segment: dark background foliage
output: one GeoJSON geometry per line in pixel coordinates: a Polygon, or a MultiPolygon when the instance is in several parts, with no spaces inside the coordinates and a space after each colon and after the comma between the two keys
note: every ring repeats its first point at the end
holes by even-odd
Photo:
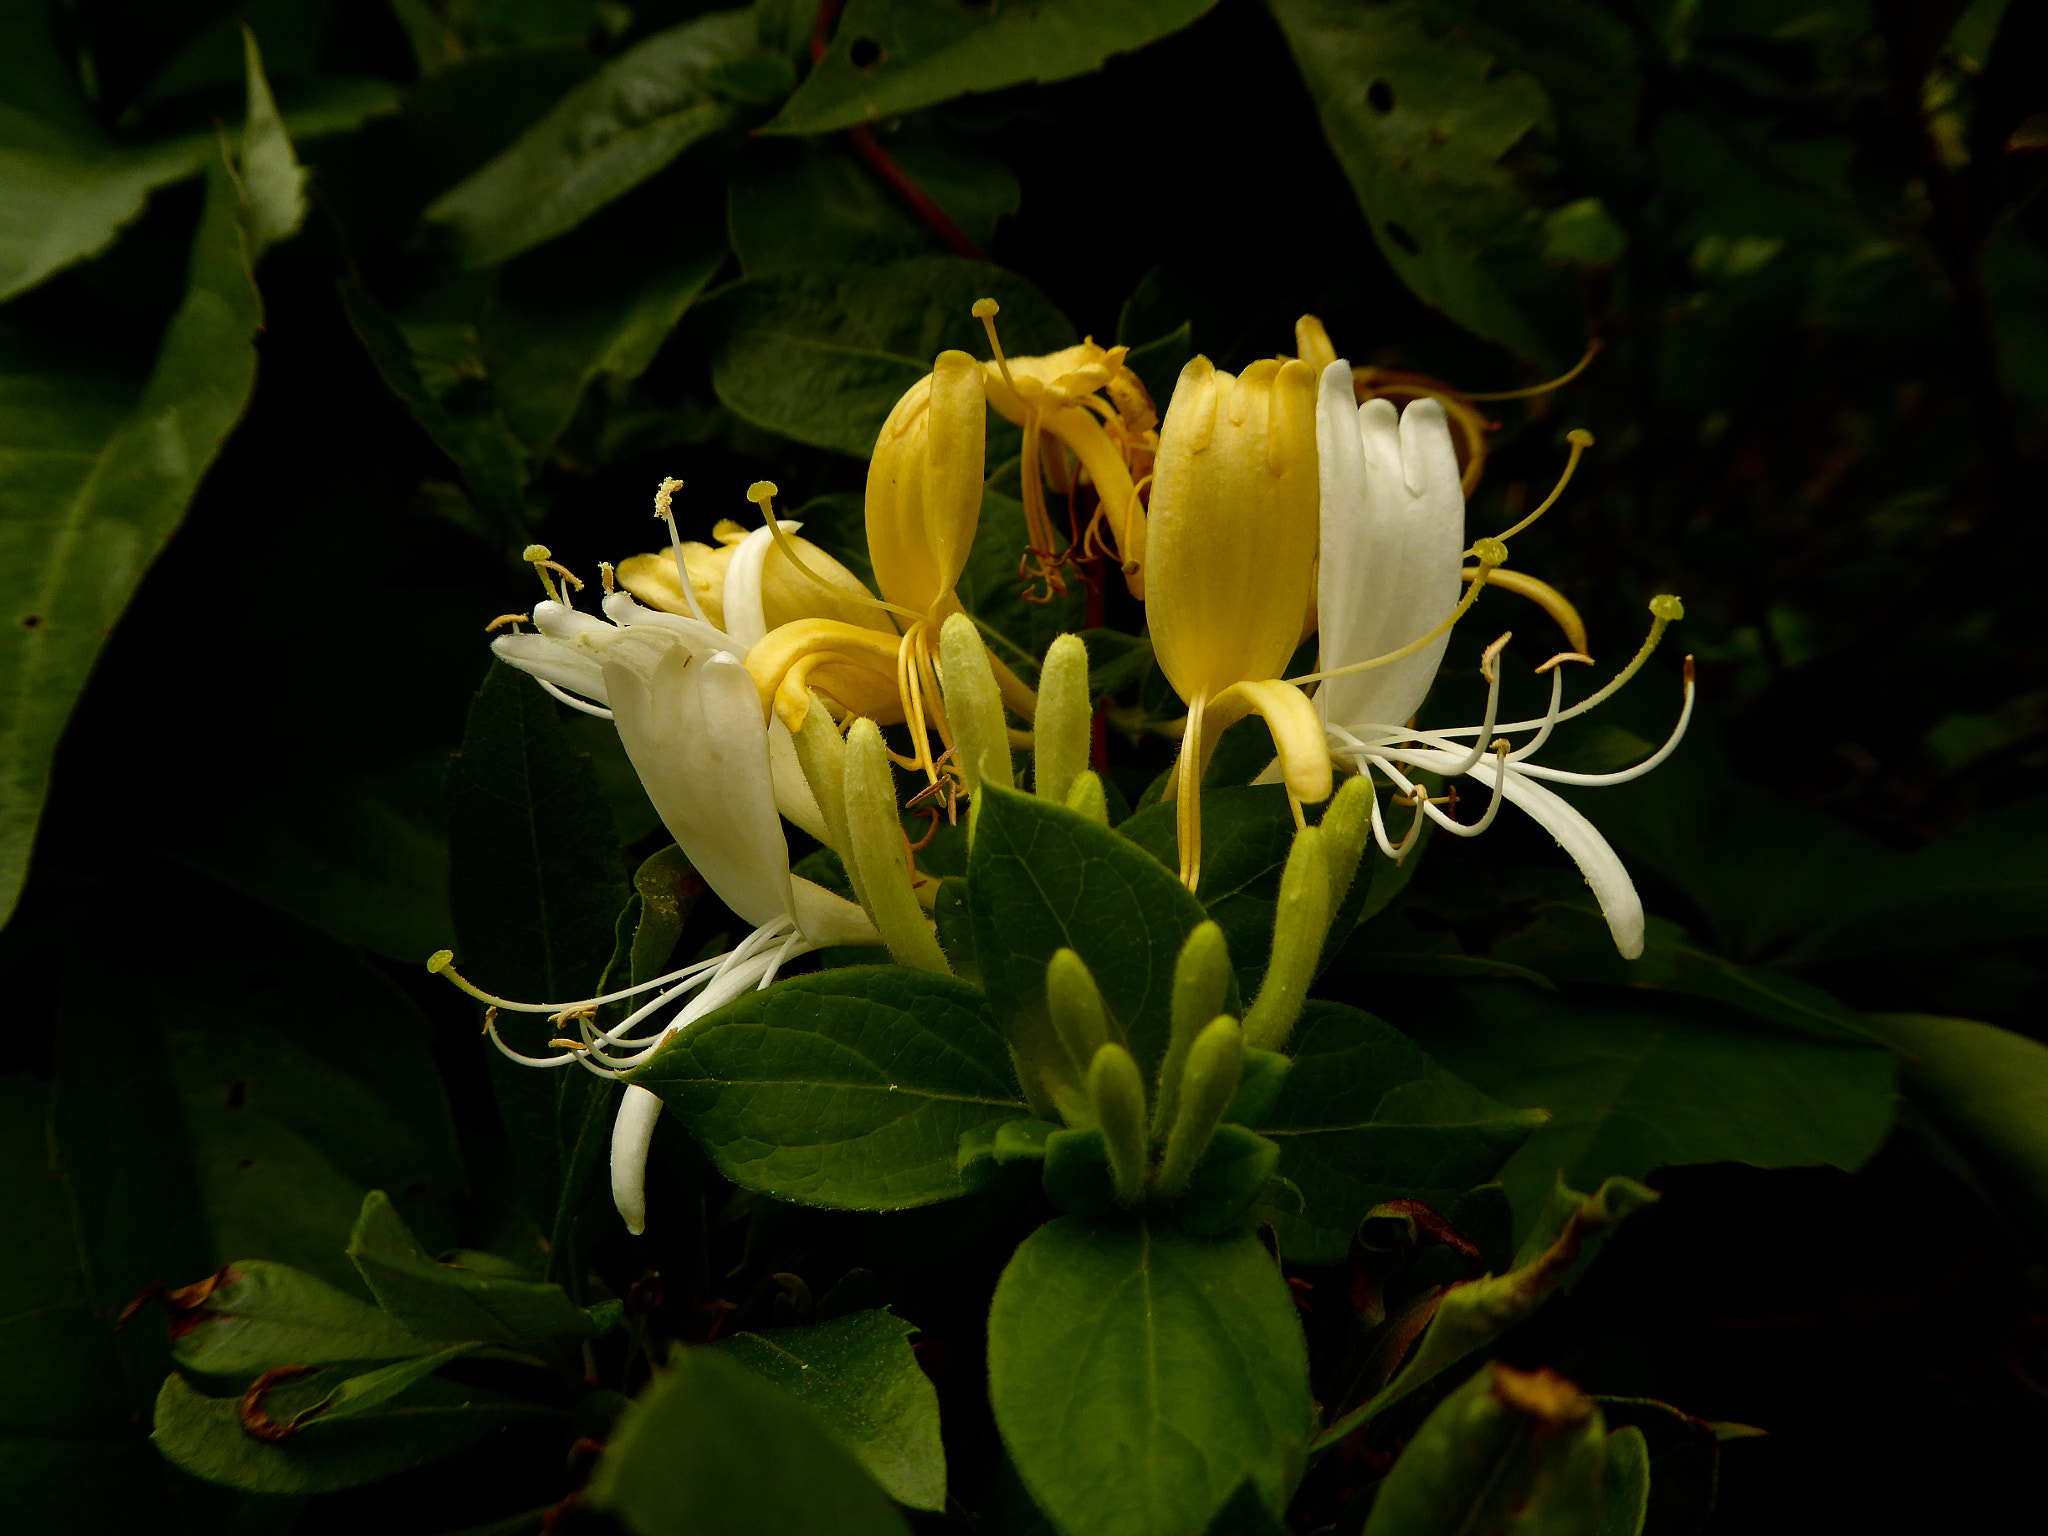
{"type": "MultiPolygon", "coordinates": [[[[340,1253],[364,1190],[385,1188],[426,1246],[536,1255],[521,1115],[556,1113],[494,1085],[471,1007],[417,964],[444,942],[487,956],[508,881],[480,855],[504,830],[457,801],[517,749],[464,728],[487,662],[480,626],[533,600],[517,548],[534,537],[579,571],[655,544],[649,488],[676,473],[698,532],[767,476],[825,544],[857,551],[861,418],[838,415],[830,378],[748,349],[748,314],[781,275],[841,263],[847,314],[888,311],[884,263],[948,248],[841,134],[758,135],[807,61],[808,6],[764,7],[761,58],[720,78],[716,131],[546,244],[465,268],[525,203],[484,229],[420,217],[600,66],[702,9],[683,0],[132,4],[8,5],[8,27],[45,28],[96,132],[129,147],[241,117],[240,20],[255,32],[289,126],[340,82],[384,82],[346,132],[294,134],[311,176],[304,229],[263,257],[255,387],[244,413],[106,644],[63,732],[22,901],[0,939],[15,1002],[5,1114],[16,1305],[0,1307],[0,1477],[31,1530],[457,1531],[553,1504],[567,1491],[558,1432],[528,1428],[392,1480],[308,1501],[243,1499],[166,1469],[143,1437],[165,1359],[153,1320],[111,1331],[130,1297],[256,1255],[352,1283],[340,1253]]],[[[1855,1010],[1965,1016],[2041,1037],[2048,898],[2048,686],[2032,584],[2048,432],[2048,13],[2025,4],[1826,0],[1413,0],[1344,6],[1224,1],[1189,25],[1123,39],[1102,68],[883,116],[875,137],[993,262],[1033,284],[1057,315],[1005,299],[1012,351],[1075,334],[1203,351],[1225,367],[1291,348],[1295,316],[1318,313],[1345,355],[1491,391],[1537,382],[1601,340],[1587,374],[1558,394],[1505,405],[1471,527],[1502,528],[1549,488],[1571,426],[1598,440],[1565,501],[1516,551],[1582,608],[1604,664],[1635,646],[1651,594],[1680,592],[1702,700],[1690,742],[1658,775],[1584,800],[1692,961],[1855,1010]],[[1463,110],[1439,175],[1390,173],[1360,116],[1404,108],[1411,81],[1463,110]],[[1319,112],[1316,87],[1385,58],[1387,96],[1319,112]]],[[[1957,1528],[2025,1505],[2044,1443],[2040,1187],[1981,1157],[1909,1072],[1900,1126],[1774,1158],[1735,1137],[1613,1156],[1663,1189],[1573,1292],[1508,1340],[1505,1358],[1769,1433],[1727,1446],[1713,1531],[1957,1528]]],[[[590,1272],[677,1339],[887,1305],[920,1328],[919,1361],[939,1387],[955,1498],[986,1529],[1028,1530],[1028,1504],[1005,1478],[981,1381],[986,1299],[1008,1250],[1044,1213],[1029,1202],[857,1218],[785,1207],[721,1183],[673,1123],[658,1140],[650,1237],[629,1244],[599,1203],[578,1228],[590,1272]]],[[[1483,840],[1435,839],[1400,898],[1358,932],[1321,990],[1384,1016],[1495,1096],[1523,1103],[1486,1041],[1521,1017],[1492,998],[1537,971],[1586,1019],[1642,1007],[1658,1042],[1725,1027],[1559,933],[1577,885],[1539,829],[1508,816],[1483,840]]],[[[53,374],[134,390],[184,295],[207,182],[170,177],[115,239],[0,307],[10,453],[41,440],[35,381],[53,374]]],[[[665,842],[608,730],[566,715],[565,773],[588,810],[561,978],[496,967],[506,989],[580,989],[602,969],[627,870],[665,842]]],[[[1571,748],[1594,768],[1626,761],[1669,728],[1678,678],[1663,658],[1571,748]]],[[[1578,1125],[1654,1124],[1669,1109],[1652,1050],[1587,1090],[1578,1125]]],[[[1741,1061],[1715,1082],[1783,1117],[1828,1120],[1847,1053],[1774,1099],[1741,1061]]],[[[1111,779],[1135,802],[1170,746],[1111,733],[1111,779]]],[[[690,953],[736,926],[705,897],[681,933],[690,953]]],[[[1309,1309],[1341,1306],[1342,1271],[1303,1275],[1309,1309]]],[[[990,582],[976,606],[1006,626],[1025,622],[990,582]]],[[[1477,690],[1454,646],[1448,697],[1477,690]]],[[[24,64],[5,104],[42,100],[24,64]]],[[[975,345],[962,302],[946,344],[975,345]]]]}

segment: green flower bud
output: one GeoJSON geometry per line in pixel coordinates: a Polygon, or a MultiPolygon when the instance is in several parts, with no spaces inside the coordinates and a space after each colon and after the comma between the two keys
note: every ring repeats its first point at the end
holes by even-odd
{"type": "Polygon", "coordinates": [[[1237,1022],[1226,1015],[1214,1019],[1200,1032],[1187,1053],[1177,1098],[1177,1108],[1167,1140],[1158,1181],[1158,1193],[1169,1198],[1183,1191],[1229,1106],[1242,1076],[1245,1049],[1243,1033],[1237,1022]]]}
{"type": "Polygon", "coordinates": [[[1108,826],[1108,808],[1105,789],[1101,777],[1091,770],[1084,770],[1073,777],[1068,789],[1065,802],[1068,808],[1075,811],[1101,826],[1108,826]]]}
{"type": "Polygon", "coordinates": [[[1085,962],[1072,948],[1062,948],[1052,957],[1047,970],[1047,1008],[1055,1031],[1073,1064],[1076,1078],[1085,1073],[1102,1045],[1117,1038],[1097,986],[1085,962]]]}
{"type": "Polygon", "coordinates": [[[846,753],[845,742],[821,698],[814,692],[801,730],[793,734],[798,762],[818,804],[833,848],[840,853],[857,901],[866,906],[866,898],[854,860],[850,856],[844,782],[846,753]]]}
{"type": "Polygon", "coordinates": [[[1223,1011],[1232,977],[1227,944],[1219,924],[1207,920],[1189,934],[1176,961],[1171,998],[1169,1045],[1161,1066],[1152,1135],[1155,1143],[1164,1141],[1174,1122],[1184,1066],[1189,1051],[1198,1033],[1223,1011]]]}
{"type": "Polygon", "coordinates": [[[1319,824],[1329,871],[1330,906],[1333,916],[1341,905],[1352,884],[1370,837],[1374,789],[1368,775],[1357,775],[1346,780],[1329,803],[1319,824]]]}
{"type": "Polygon", "coordinates": [[[1247,1046],[1283,1052],[1312,982],[1331,919],[1331,878],[1321,829],[1309,826],[1297,832],[1282,878],[1272,948],[1261,989],[1243,1022],[1247,1046]]]}
{"type": "Polygon", "coordinates": [[[1046,654],[1038,685],[1038,701],[1033,723],[1034,749],[1034,791],[1039,798],[1070,805],[1069,787],[1089,763],[1094,707],[1088,684],[1088,659],[1084,643],[1077,635],[1065,634],[1055,639],[1046,654]]]}
{"type": "Polygon", "coordinates": [[[897,964],[949,975],[952,971],[913,890],[891,764],[878,726],[867,718],[854,719],[845,740],[844,792],[848,839],[843,854],[868,912],[897,964]]]}
{"type": "Polygon", "coordinates": [[[954,614],[945,621],[939,639],[943,697],[959,764],[969,796],[977,794],[984,780],[1009,789],[1013,784],[1013,768],[1003,704],[987,651],[971,618],[964,614],[954,614]]]}
{"type": "Polygon", "coordinates": [[[1108,1041],[1097,1050],[1087,1073],[1088,1102],[1103,1135],[1110,1162],[1118,1201],[1125,1205],[1135,1204],[1144,1194],[1146,1167],[1146,1105],[1141,1075],[1133,1057],[1122,1045],[1108,1041]]]}

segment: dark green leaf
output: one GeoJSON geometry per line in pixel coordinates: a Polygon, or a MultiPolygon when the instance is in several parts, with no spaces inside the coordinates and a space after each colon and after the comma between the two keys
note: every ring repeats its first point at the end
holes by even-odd
{"type": "Polygon", "coordinates": [[[738,1334],[717,1347],[816,1412],[891,1497],[910,1508],[939,1512],[946,1502],[945,1460],[939,1437],[939,1407],[936,1391],[919,1366],[907,1338],[916,1328],[885,1311],[864,1311],[807,1327],[738,1334]]]}
{"type": "MultiPolygon", "coordinates": [[[[1295,825],[1284,786],[1276,785],[1206,788],[1202,797],[1202,870],[1198,895],[1209,916],[1223,928],[1241,993],[1255,996],[1270,951],[1281,876],[1293,841],[1295,825]]],[[[1162,801],[1137,812],[1119,825],[1118,832],[1147,850],[1168,869],[1178,868],[1177,804],[1162,801]]]]}
{"type": "Polygon", "coordinates": [[[1577,340],[1577,285],[1544,262],[1545,224],[1534,190],[1510,165],[1510,152],[1554,132],[1554,112],[1544,88],[1529,74],[1498,69],[1494,57],[1462,30],[1434,33],[1418,0],[1276,0],[1274,7],[1339,160],[1386,260],[1417,295],[1475,333],[1530,358],[1550,360],[1577,340]]]}
{"type": "MultiPolygon", "coordinates": [[[[448,783],[451,903],[465,974],[489,991],[523,1000],[573,1000],[590,996],[613,950],[613,919],[628,893],[609,810],[598,792],[588,759],[575,753],[563,731],[559,708],[527,675],[494,664],[471,709],[461,753],[450,766],[448,783]]],[[[493,1082],[531,1209],[546,1231],[563,1197],[565,1147],[575,1145],[594,1098],[610,1097],[617,1091],[580,1069],[547,1073],[515,1065],[491,1052],[493,1082]]],[[[499,1027],[515,1050],[544,1055],[552,1030],[538,1014],[503,1015],[499,1027]]]]}
{"type": "MultiPolygon", "coordinates": [[[[728,225],[733,248],[747,276],[789,267],[880,263],[931,251],[935,236],[842,140],[798,141],[755,139],[746,145],[728,183],[728,225]]],[[[907,126],[885,137],[886,152],[971,240],[986,245],[999,219],[1016,213],[1022,197],[1014,171],[992,153],[975,151],[970,142],[907,126]]]]}
{"type": "Polygon", "coordinates": [[[448,905],[444,794],[445,760],[438,758],[387,772],[345,777],[313,777],[274,787],[268,796],[237,800],[216,821],[178,827],[175,854],[198,869],[342,940],[411,964],[446,941],[452,929],[448,905]]]}
{"type": "Polygon", "coordinates": [[[1648,1518],[1651,1483],[1651,1458],[1646,1438],[1640,1429],[1628,1426],[1609,1432],[1604,1447],[1605,1462],[1601,1502],[1602,1506],[1599,1536],[1642,1536],[1648,1518]]]}
{"type": "MultiPolygon", "coordinates": [[[[81,1196],[98,1206],[101,1187],[64,1180],[51,1165],[47,1118],[49,1089],[24,1074],[0,1077],[0,1177],[6,1180],[8,1230],[13,1259],[0,1269],[0,1478],[7,1490],[9,1523],[25,1531],[112,1531],[168,1528],[173,1503],[160,1460],[136,1427],[147,1418],[147,1391],[165,1368],[160,1332],[137,1325],[118,1341],[112,1324],[122,1299],[107,1294],[95,1306],[86,1278],[119,1287],[135,1276],[132,1261],[116,1277],[93,1273],[86,1260],[114,1256],[104,1241],[90,1257],[82,1249],[72,1210],[81,1196]],[[142,1361],[133,1359],[147,1332],[156,1346],[142,1361]]],[[[122,1223],[117,1240],[173,1246],[188,1236],[122,1223]]],[[[150,1213],[159,1216],[176,1207],[160,1201],[150,1213]]],[[[119,1123],[96,1129],[118,1136],[119,1123]]]]}
{"type": "Polygon", "coordinates": [[[1639,1178],[1661,1165],[1733,1160],[1769,1167],[1820,1165],[1857,1169],[1880,1145],[1892,1121],[1896,1065],[1891,1053],[1873,1043],[1796,1034],[1681,998],[1618,1000],[1576,997],[1568,1001],[1517,986],[1475,985],[1451,989],[1439,1016],[1410,1026],[1419,1043],[1448,1068],[1507,1103],[1548,1109],[1553,1117],[1500,1173],[1523,1224],[1542,1206],[1560,1169],[1579,1188],[1616,1174],[1639,1178]]]}
{"type": "Polygon", "coordinates": [[[323,1365],[355,1360],[376,1360],[436,1354],[438,1344],[409,1332],[383,1312],[301,1271],[259,1259],[236,1262],[221,1272],[210,1291],[194,1305],[181,1302],[174,1318],[174,1357],[182,1368],[217,1375],[253,1374],[284,1365],[323,1365]]]}
{"type": "Polygon", "coordinates": [[[620,1419],[589,1488],[592,1503],[615,1514],[638,1536],[905,1536],[909,1528],[851,1452],[813,1410],[716,1350],[683,1349],[620,1419]]]}
{"type": "Polygon", "coordinates": [[[1215,0],[1125,0],[1111,8],[1083,0],[1047,0],[1030,7],[935,6],[908,0],[852,0],[839,20],[829,51],[764,132],[816,134],[900,114],[970,92],[985,92],[1028,81],[1055,81],[1097,70],[1111,54],[1132,50],[1187,25],[1209,9],[1215,0]]]}
{"type": "Polygon", "coordinates": [[[1149,638],[1106,629],[1082,631],[1081,637],[1087,648],[1090,663],[1089,680],[1091,693],[1099,698],[1117,694],[1138,680],[1153,663],[1153,654],[1149,638]]]}
{"type": "Polygon", "coordinates": [[[1305,1347],[1291,1294],[1272,1258],[1251,1234],[1224,1239],[1194,1238],[1165,1223],[1115,1216],[1096,1218],[1063,1217],[1038,1230],[1019,1247],[997,1287],[989,1321],[989,1395],[1006,1446],[1031,1495],[1068,1536],[1177,1536],[1203,1527],[1248,1476],[1268,1509],[1280,1509],[1298,1476],[1312,1420],[1305,1347]]]}
{"type": "Polygon", "coordinates": [[[1274,1173],[1281,1153],[1277,1144],[1239,1125],[1220,1126],[1191,1178],[1187,1191],[1173,1205],[1174,1218],[1189,1232],[1216,1236],[1240,1225],[1274,1173]]]}
{"type": "Polygon", "coordinates": [[[1910,1100],[1961,1155],[1988,1188],[2012,1201],[2012,1208],[2026,1213],[2034,1225],[2048,1231],[2048,1047],[2029,1037],[1974,1021],[1917,1014],[1870,1015],[1869,1023],[1902,1055],[1902,1086],[1910,1100]]]}
{"type": "Polygon", "coordinates": [[[1456,1536],[1480,1530],[1511,1536],[1602,1536],[1602,1480],[1607,1460],[1606,1429],[1597,1405],[1569,1384],[1543,1374],[1525,1374],[1489,1363],[1442,1402],[1422,1425],[1382,1483],[1364,1528],[1365,1536],[1456,1536]]]}
{"type": "Polygon", "coordinates": [[[1403,1035],[1372,1016],[1339,1004],[1311,1001],[1298,1025],[1295,1064],[1259,1129],[1281,1147],[1280,1173],[1300,1187],[1304,1204],[1299,1214],[1283,1208],[1270,1213],[1287,1257],[1299,1263],[1341,1263],[1358,1225],[1374,1205],[1390,1199],[1419,1198],[1441,1206],[1456,1194],[1494,1178],[1545,1120],[1540,1110],[1517,1110],[1486,1096],[1439,1065],[1403,1035]]]}
{"type": "Polygon", "coordinates": [[[401,1325],[426,1339],[482,1342],[531,1354],[555,1356],[597,1332],[588,1313],[573,1304],[559,1286],[483,1273],[435,1261],[414,1238],[380,1190],[368,1195],[347,1252],[382,1309],[401,1325]]]}
{"type": "MultiPolygon", "coordinates": [[[[1714,1510],[1718,1495],[1720,1443],[1714,1425],[1655,1399],[1602,1396],[1598,1398],[1607,1424],[1632,1430],[1644,1438],[1647,1457],[1648,1504],[1642,1529],[1656,1536],[1696,1536],[1714,1510]]],[[[1613,1460],[1609,1462],[1610,1481],[1618,1475],[1613,1460]]],[[[1620,1431],[1610,1435],[1610,1455],[1620,1431]]]]}
{"type": "Polygon", "coordinates": [[[424,361],[396,320],[383,309],[360,282],[344,281],[340,291],[349,319],[385,384],[397,395],[429,438],[455,465],[501,541],[523,543],[527,524],[523,490],[527,475],[525,449],[505,419],[503,411],[487,391],[450,373],[439,389],[430,385],[423,371],[424,361]]]}
{"type": "Polygon", "coordinates": [[[737,123],[740,107],[723,92],[728,83],[718,72],[759,52],[752,9],[715,12],[661,31],[620,55],[571,92],[495,159],[434,201],[424,218],[447,233],[460,260],[471,269],[492,266],[568,231],[602,207],[664,168],[688,147],[737,123]]]}
{"type": "MultiPolygon", "coordinates": [[[[487,1393],[431,1378],[413,1384],[399,1395],[330,1422],[316,1417],[285,1439],[270,1443],[245,1430],[240,1399],[203,1397],[175,1374],[165,1380],[157,1400],[153,1442],[169,1461],[200,1478],[259,1493],[304,1495],[332,1492],[374,1481],[449,1455],[518,1420],[546,1415],[550,1410],[502,1400],[487,1393]]],[[[286,1423],[341,1387],[349,1379],[346,1372],[327,1371],[282,1382],[265,1394],[260,1407],[275,1422],[286,1423]]]]}
{"type": "Polygon", "coordinates": [[[724,334],[713,359],[713,381],[720,401],[743,419],[808,444],[866,458],[895,400],[930,369],[938,351],[955,347],[984,356],[987,342],[969,310],[978,298],[993,296],[1001,303],[1005,350],[1020,355],[1054,351],[1075,341],[1073,330],[1045,298],[1024,279],[999,268],[950,256],[926,256],[875,267],[814,270],[747,279],[722,292],[714,303],[724,334]]]}
{"type": "Polygon", "coordinates": [[[960,1135],[973,1128],[1029,1114],[1018,1095],[1005,1042],[992,1025],[981,990],[955,979],[896,967],[849,967],[789,980],[738,999],[675,1036],[630,1081],[655,1091],[682,1117],[725,1174],[744,1186],[782,1199],[849,1209],[902,1209],[949,1198],[964,1192],[956,1162],[960,1135]]]}
{"type": "Polygon", "coordinates": [[[193,247],[185,300],[170,322],[148,381],[141,386],[79,372],[75,363],[7,361],[0,376],[0,452],[12,465],[0,494],[0,564],[13,573],[16,609],[0,637],[0,776],[7,808],[0,816],[0,922],[11,913],[27,868],[56,745],[101,647],[248,401],[255,374],[254,337],[261,324],[261,307],[244,244],[243,207],[224,164],[210,173],[206,207],[193,247]]]}
{"type": "Polygon", "coordinates": [[[992,1006],[1027,1030],[1050,1028],[1045,1010],[1045,968],[1058,948],[1071,947],[1089,966],[1109,1011],[1125,1032],[1144,1072],[1154,1072],[1168,1039],[1172,970],[1187,935],[1204,920],[1204,911],[1173,874],[1137,845],[1077,814],[1022,794],[986,787],[968,872],[977,957],[992,1006]]]}

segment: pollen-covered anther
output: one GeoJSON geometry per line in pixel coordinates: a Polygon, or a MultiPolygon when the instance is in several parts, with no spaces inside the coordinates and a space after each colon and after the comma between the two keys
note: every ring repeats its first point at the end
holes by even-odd
{"type": "Polygon", "coordinates": [[[1533,669],[1536,675],[1545,675],[1567,662],[1574,662],[1590,665],[1594,665],[1594,658],[1582,652],[1573,651],[1557,653],[1533,669]]]}
{"type": "Polygon", "coordinates": [[[1505,647],[1512,637],[1512,632],[1505,632],[1489,645],[1482,654],[1480,668],[1482,677],[1490,684],[1498,681],[1498,659],[1505,647]]]}
{"type": "Polygon", "coordinates": [[[559,1037],[550,1039],[547,1043],[550,1048],[574,1051],[585,1051],[591,1048],[587,1043],[580,1040],[559,1037]]]}
{"type": "Polygon", "coordinates": [[[515,629],[518,625],[532,622],[529,613],[506,613],[496,617],[485,626],[486,633],[492,633],[507,625],[512,625],[515,629]]]}

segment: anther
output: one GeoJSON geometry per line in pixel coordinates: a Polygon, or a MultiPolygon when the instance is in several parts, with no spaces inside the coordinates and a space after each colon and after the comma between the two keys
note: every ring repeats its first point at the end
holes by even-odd
{"type": "Polygon", "coordinates": [[[1485,648],[1481,658],[1480,667],[1482,677],[1490,684],[1496,682],[1498,677],[1497,668],[1498,658],[1511,638],[1512,632],[1506,632],[1485,648]]]}
{"type": "Polygon", "coordinates": [[[654,514],[659,520],[672,520],[671,504],[674,493],[683,487],[684,482],[672,477],[665,477],[658,487],[655,496],[655,509],[654,514]]]}
{"type": "Polygon", "coordinates": [[[615,568],[611,562],[601,561],[599,565],[600,577],[604,592],[609,596],[616,591],[615,576],[615,568]]]}
{"type": "Polygon", "coordinates": [[[1545,675],[1565,662],[1577,662],[1589,665],[1594,664],[1594,658],[1582,652],[1564,652],[1553,656],[1534,669],[1535,675],[1545,675]]]}
{"type": "Polygon", "coordinates": [[[494,632],[508,624],[516,627],[521,624],[531,622],[530,615],[525,613],[507,613],[496,617],[486,625],[486,633],[494,632]]]}
{"type": "Polygon", "coordinates": [[[550,1048],[565,1049],[572,1051],[585,1051],[589,1049],[588,1043],[579,1040],[564,1038],[552,1038],[547,1043],[550,1048]]]}

